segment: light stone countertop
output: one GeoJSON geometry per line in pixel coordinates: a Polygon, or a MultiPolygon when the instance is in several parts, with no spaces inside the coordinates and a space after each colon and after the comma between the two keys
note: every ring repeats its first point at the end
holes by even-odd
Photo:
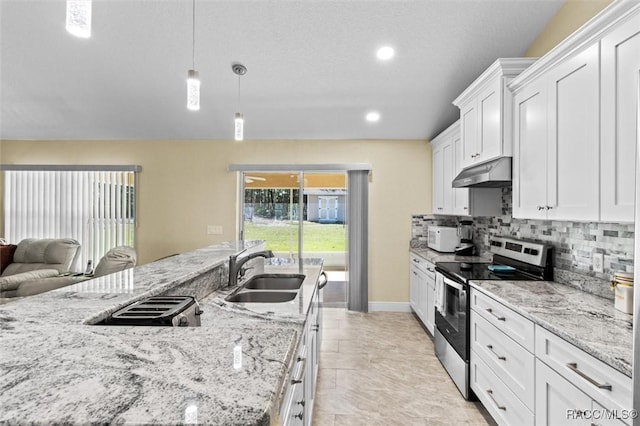
{"type": "Polygon", "coordinates": [[[428,248],[410,248],[410,252],[415,254],[433,263],[440,262],[491,262],[492,258],[492,253],[476,256],[460,256],[453,253],[441,253],[428,248]]]}
{"type": "MultiPolygon", "coordinates": [[[[490,280],[486,281],[471,281],[472,286],[504,304],[537,324],[554,333],[617,370],[630,377],[632,373],[632,315],[625,314],[615,309],[612,301],[557,282],[490,280]]],[[[471,257],[440,253],[427,248],[411,248],[410,251],[434,263],[438,262],[473,261],[478,262],[491,261],[491,255],[471,257]]]]}
{"type": "Polygon", "coordinates": [[[552,332],[627,376],[631,377],[633,356],[632,315],[623,313],[615,309],[612,300],[593,295],[560,283],[544,281],[503,281],[470,281],[471,286],[498,301],[544,328],[552,332]]]}
{"type": "Polygon", "coordinates": [[[247,242],[213,246],[143,265],[130,270],[0,305],[0,423],[171,423],[184,423],[186,407],[197,406],[197,422],[224,425],[269,424],[277,414],[288,369],[298,344],[312,292],[322,267],[322,260],[308,259],[301,262],[273,259],[264,262],[264,272],[300,272],[307,275],[299,296],[293,301],[253,310],[247,305],[225,303],[222,298],[229,290],[217,291],[199,301],[203,310],[201,327],[176,328],[170,327],[89,326],[123,306],[146,297],[173,291],[185,282],[196,281],[196,287],[205,285],[197,277],[225,263],[230,254],[257,248],[259,243],[247,242]],[[242,347],[242,367],[234,370],[233,351],[236,346],[242,347]]]}

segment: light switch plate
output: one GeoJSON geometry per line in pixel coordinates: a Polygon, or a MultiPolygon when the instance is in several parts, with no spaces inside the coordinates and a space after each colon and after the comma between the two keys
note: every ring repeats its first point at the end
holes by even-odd
{"type": "Polygon", "coordinates": [[[592,259],[593,271],[596,272],[603,273],[604,269],[604,257],[603,253],[593,253],[592,255],[592,259]]]}
{"type": "Polygon", "coordinates": [[[210,235],[222,235],[223,233],[223,227],[218,225],[208,225],[207,228],[207,234],[210,235]]]}

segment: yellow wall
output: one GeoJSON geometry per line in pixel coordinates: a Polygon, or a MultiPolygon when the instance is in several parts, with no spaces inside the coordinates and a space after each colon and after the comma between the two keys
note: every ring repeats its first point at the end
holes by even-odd
{"type": "Polygon", "coordinates": [[[407,302],[408,298],[408,250],[411,231],[411,215],[431,212],[431,149],[427,141],[246,141],[241,143],[230,141],[2,141],[2,163],[54,164],[137,164],[142,166],[139,182],[139,210],[138,249],[140,262],[145,263],[170,254],[183,252],[223,241],[236,239],[236,214],[237,182],[235,173],[227,172],[229,163],[285,163],[369,163],[373,166],[370,190],[369,254],[370,300],[407,302]],[[221,236],[206,235],[206,225],[222,225],[225,233],[221,236]]]}
{"type": "Polygon", "coordinates": [[[611,0],[568,0],[563,4],[558,12],[550,21],[542,32],[526,51],[524,56],[529,57],[539,57],[545,54],[601,11],[603,9],[613,1],[611,0]]]}

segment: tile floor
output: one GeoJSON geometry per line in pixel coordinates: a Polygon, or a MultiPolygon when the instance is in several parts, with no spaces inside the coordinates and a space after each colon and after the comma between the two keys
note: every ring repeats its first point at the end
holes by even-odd
{"type": "Polygon", "coordinates": [[[344,309],[324,308],[323,329],[319,374],[313,420],[313,426],[365,425],[495,425],[479,402],[468,402],[463,399],[434,354],[432,341],[412,314],[405,313],[376,312],[365,314],[350,312],[344,309]]]}

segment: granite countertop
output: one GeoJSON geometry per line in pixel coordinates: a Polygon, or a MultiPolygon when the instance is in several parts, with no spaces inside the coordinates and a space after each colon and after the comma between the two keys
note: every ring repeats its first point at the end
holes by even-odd
{"type": "Polygon", "coordinates": [[[615,309],[613,301],[587,293],[575,288],[555,282],[525,281],[502,281],[471,281],[470,285],[504,304],[544,328],[552,332],[627,376],[632,377],[633,342],[632,329],[632,315],[623,313],[615,309]]]}
{"type": "Polygon", "coordinates": [[[0,305],[1,344],[0,349],[0,423],[108,423],[183,423],[196,408],[197,422],[213,424],[268,424],[278,411],[285,378],[299,341],[312,291],[322,267],[321,260],[294,261],[271,259],[265,262],[264,272],[300,272],[308,276],[299,297],[276,308],[251,309],[248,305],[225,303],[222,297],[230,290],[218,291],[199,301],[203,310],[201,327],[176,328],[162,327],[98,326],[90,324],[123,306],[148,296],[162,294],[223,264],[230,254],[257,247],[257,242],[223,244],[176,256],[119,273],[0,305]],[[234,369],[234,349],[238,346],[242,347],[242,364],[234,369]]]}
{"type": "Polygon", "coordinates": [[[411,252],[433,263],[440,262],[491,262],[492,258],[492,254],[490,253],[477,256],[460,256],[453,253],[441,253],[428,248],[410,248],[410,252],[411,252]]]}

